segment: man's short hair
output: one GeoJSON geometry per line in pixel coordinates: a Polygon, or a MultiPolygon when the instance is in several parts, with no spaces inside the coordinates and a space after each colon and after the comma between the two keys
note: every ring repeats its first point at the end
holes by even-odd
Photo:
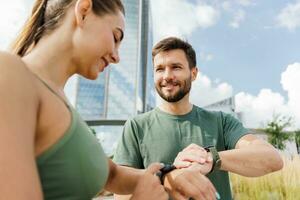
{"type": "Polygon", "coordinates": [[[187,60],[189,64],[189,68],[191,69],[195,67],[196,67],[196,55],[195,51],[191,45],[187,42],[180,39],[176,37],[169,37],[162,40],[155,45],[152,50],[152,60],[153,60],[155,56],[161,52],[164,52],[172,50],[179,49],[183,50],[186,56],[187,60]]]}

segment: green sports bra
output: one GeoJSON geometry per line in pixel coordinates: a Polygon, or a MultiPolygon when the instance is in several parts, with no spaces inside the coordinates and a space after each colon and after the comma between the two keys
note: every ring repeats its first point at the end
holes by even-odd
{"type": "Polygon", "coordinates": [[[61,99],[64,101],[71,113],[72,118],[70,126],[61,139],[39,156],[36,159],[40,179],[45,200],[89,200],[96,196],[104,187],[107,180],[109,171],[107,158],[100,144],[97,139],[92,133],[89,127],[81,118],[74,108],[70,106],[50,87],[42,80],[38,76],[38,79],[42,81],[48,89],[61,99]]]}

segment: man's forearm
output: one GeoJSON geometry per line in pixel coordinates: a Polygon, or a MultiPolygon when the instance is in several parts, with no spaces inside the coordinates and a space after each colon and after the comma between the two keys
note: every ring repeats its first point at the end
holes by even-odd
{"type": "Polygon", "coordinates": [[[243,148],[224,151],[219,152],[219,155],[222,161],[221,170],[227,171],[239,174],[244,176],[253,177],[265,175],[265,174],[276,171],[281,169],[283,165],[283,162],[279,154],[275,148],[268,144],[258,144],[256,145],[252,145],[243,148]]]}

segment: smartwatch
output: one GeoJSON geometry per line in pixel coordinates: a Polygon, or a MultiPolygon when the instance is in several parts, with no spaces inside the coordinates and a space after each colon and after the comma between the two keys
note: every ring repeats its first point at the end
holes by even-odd
{"type": "Polygon", "coordinates": [[[175,165],[171,164],[165,164],[164,167],[161,168],[159,172],[156,173],[156,174],[159,178],[162,185],[164,184],[164,176],[168,173],[176,169],[175,165]]]}
{"type": "Polygon", "coordinates": [[[209,146],[208,146],[204,148],[207,152],[211,152],[211,153],[213,157],[213,164],[210,172],[209,173],[209,174],[215,171],[220,169],[222,163],[220,157],[216,148],[214,147],[216,146],[211,146],[213,145],[209,146]]]}

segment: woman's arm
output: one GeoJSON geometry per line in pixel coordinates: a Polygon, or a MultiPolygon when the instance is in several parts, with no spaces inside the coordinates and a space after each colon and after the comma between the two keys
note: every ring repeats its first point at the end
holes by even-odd
{"type": "MultiPolygon", "coordinates": [[[[164,185],[165,189],[170,195],[174,200],[193,198],[194,199],[216,199],[216,191],[214,187],[207,177],[201,174],[200,168],[196,166],[188,169],[177,169],[167,174],[164,179],[164,185]]],[[[142,186],[140,192],[139,191],[140,197],[135,199],[142,199],[144,200],[146,195],[147,195],[146,190],[152,186],[148,183],[146,184],[139,184],[142,186]]],[[[131,195],[114,195],[116,200],[127,200],[131,199],[131,195]]],[[[150,197],[150,199],[159,199],[159,197],[153,198],[150,197]]],[[[129,169],[134,169],[130,168],[126,167],[129,169]]],[[[135,195],[133,195],[134,200],[135,195]]]]}
{"type": "Polygon", "coordinates": [[[164,188],[161,184],[156,174],[162,166],[161,164],[157,163],[152,164],[145,170],[131,168],[123,166],[119,166],[115,164],[109,159],[109,166],[110,172],[108,180],[105,189],[106,189],[114,193],[121,194],[132,194],[131,200],[141,200],[139,199],[148,200],[168,200],[168,195],[164,188]]]}
{"type": "Polygon", "coordinates": [[[105,187],[106,190],[119,194],[129,194],[133,193],[134,189],[135,188],[140,177],[142,177],[145,171],[146,170],[132,168],[124,166],[117,165],[112,161],[109,158],[109,175],[108,180],[105,187]]]}
{"type": "Polygon", "coordinates": [[[25,200],[29,199],[34,200],[38,200],[42,199],[41,185],[40,184],[36,167],[34,152],[35,140],[35,131],[38,108],[38,97],[32,80],[26,68],[19,58],[2,52],[0,52],[0,138],[0,189],[1,199],[20,200],[25,200]]]}

